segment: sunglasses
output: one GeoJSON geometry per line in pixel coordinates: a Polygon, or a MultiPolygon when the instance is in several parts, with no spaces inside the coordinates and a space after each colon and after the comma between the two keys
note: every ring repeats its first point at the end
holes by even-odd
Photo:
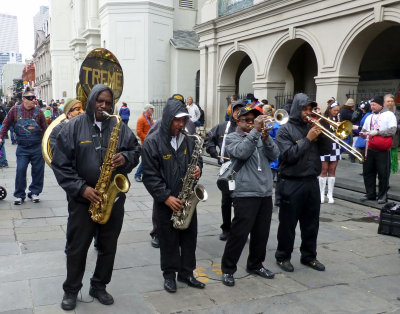
{"type": "Polygon", "coordinates": [[[24,98],[30,101],[32,101],[36,99],[36,96],[24,96],[24,98]]]}
{"type": "Polygon", "coordinates": [[[254,119],[252,118],[239,118],[240,121],[243,121],[247,123],[254,123],[254,119]]]}

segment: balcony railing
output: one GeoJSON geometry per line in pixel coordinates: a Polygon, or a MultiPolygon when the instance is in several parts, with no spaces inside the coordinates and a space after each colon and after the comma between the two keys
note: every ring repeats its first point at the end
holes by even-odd
{"type": "Polygon", "coordinates": [[[225,16],[246,8],[253,5],[253,0],[219,0],[218,5],[218,16],[225,16]]]}

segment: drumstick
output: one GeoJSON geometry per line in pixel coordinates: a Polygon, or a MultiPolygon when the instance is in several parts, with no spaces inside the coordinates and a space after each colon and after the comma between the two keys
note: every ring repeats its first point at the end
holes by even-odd
{"type": "Polygon", "coordinates": [[[230,158],[222,156],[217,156],[217,158],[222,158],[226,160],[230,160],[230,158]]]}

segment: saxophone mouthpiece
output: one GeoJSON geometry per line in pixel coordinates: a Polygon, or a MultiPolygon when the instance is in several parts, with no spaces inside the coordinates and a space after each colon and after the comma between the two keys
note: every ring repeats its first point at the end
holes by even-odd
{"type": "Polygon", "coordinates": [[[104,111],[102,111],[102,115],[106,116],[104,117],[109,117],[110,115],[108,112],[104,111]]]}

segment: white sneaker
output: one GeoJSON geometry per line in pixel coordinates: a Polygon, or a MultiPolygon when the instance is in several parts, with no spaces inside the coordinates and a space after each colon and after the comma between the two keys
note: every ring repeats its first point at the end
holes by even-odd
{"type": "Polygon", "coordinates": [[[40,202],[40,199],[38,195],[34,194],[32,194],[31,197],[30,197],[33,203],[37,203],[40,202]]]}
{"type": "Polygon", "coordinates": [[[16,198],[14,202],[14,205],[20,205],[25,201],[21,198],[16,198]]]}

